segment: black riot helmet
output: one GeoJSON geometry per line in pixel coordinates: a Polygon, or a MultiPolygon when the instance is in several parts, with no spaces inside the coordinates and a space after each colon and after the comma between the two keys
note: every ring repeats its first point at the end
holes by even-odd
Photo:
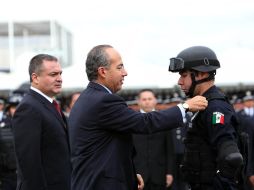
{"type": "Polygon", "coordinates": [[[213,80],[216,73],[216,69],[220,68],[220,64],[214,51],[207,47],[203,46],[194,46],[183,50],[177,56],[170,59],[169,71],[172,72],[180,72],[186,70],[188,70],[193,71],[191,75],[192,81],[192,85],[187,96],[193,96],[194,90],[196,85],[210,80],[213,80]],[[195,72],[207,72],[209,73],[209,77],[198,81],[195,80],[195,72]]]}
{"type": "Polygon", "coordinates": [[[210,48],[202,46],[194,46],[186,49],[182,51],[175,57],[170,59],[169,71],[174,72],[178,72],[182,70],[195,70],[201,72],[209,72],[214,71],[219,68],[220,68],[220,64],[215,53],[210,48]]]}
{"type": "Polygon", "coordinates": [[[20,92],[17,90],[14,91],[10,94],[8,99],[7,100],[7,104],[5,110],[8,111],[11,107],[15,107],[18,106],[18,105],[22,100],[25,95],[25,93],[21,92],[20,92]]]}

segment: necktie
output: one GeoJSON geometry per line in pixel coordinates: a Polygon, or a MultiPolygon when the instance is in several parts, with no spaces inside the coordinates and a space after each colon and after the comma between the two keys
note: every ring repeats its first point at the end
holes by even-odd
{"type": "Polygon", "coordinates": [[[54,100],[53,99],[53,104],[56,109],[60,115],[61,117],[62,113],[61,115],[61,110],[59,104],[54,100]]]}

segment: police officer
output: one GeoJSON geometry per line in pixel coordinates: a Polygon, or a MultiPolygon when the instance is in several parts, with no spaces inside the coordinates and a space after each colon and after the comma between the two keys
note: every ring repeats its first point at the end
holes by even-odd
{"type": "Polygon", "coordinates": [[[236,113],[241,112],[243,110],[244,106],[242,98],[241,98],[236,95],[235,95],[231,98],[230,102],[233,106],[236,113]]]}
{"type": "Polygon", "coordinates": [[[243,109],[239,111],[238,115],[243,119],[246,117],[254,117],[254,96],[248,91],[247,93],[246,91],[246,96],[243,97],[243,109]]]}
{"type": "Polygon", "coordinates": [[[4,113],[2,121],[0,123],[0,190],[15,190],[16,188],[17,179],[16,168],[16,161],[14,148],[13,137],[11,121],[11,119],[16,109],[16,107],[20,102],[22,100],[23,96],[22,94],[12,94],[8,99],[6,109],[4,113]]]}
{"type": "MultiPolygon", "coordinates": [[[[195,46],[183,50],[175,57],[170,59],[169,71],[174,72],[179,72],[180,76],[178,83],[181,87],[181,88],[188,97],[192,97],[196,95],[202,95],[206,97],[208,101],[208,107],[203,111],[195,113],[194,114],[191,119],[192,123],[188,130],[184,141],[185,145],[185,151],[182,166],[182,171],[185,179],[189,184],[192,190],[233,190],[237,189],[237,184],[235,180],[236,175],[243,162],[243,158],[239,151],[236,140],[237,136],[235,128],[236,123],[236,116],[233,107],[230,105],[225,96],[214,84],[216,69],[220,68],[220,64],[214,52],[209,48],[202,46],[195,46]]],[[[188,110],[187,105],[185,110],[188,110]]]]}
{"type": "Polygon", "coordinates": [[[243,104],[244,108],[237,113],[239,120],[240,126],[239,124],[240,129],[248,135],[248,155],[246,170],[246,181],[245,188],[246,190],[250,190],[254,189],[254,148],[254,140],[253,142],[254,134],[254,97],[249,90],[248,92],[247,90],[246,94],[247,95],[243,97],[243,104]]]}

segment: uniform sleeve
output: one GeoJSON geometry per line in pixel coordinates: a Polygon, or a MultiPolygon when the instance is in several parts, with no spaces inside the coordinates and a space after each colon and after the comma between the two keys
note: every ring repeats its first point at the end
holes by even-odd
{"type": "Polygon", "coordinates": [[[42,120],[40,114],[34,109],[31,106],[22,104],[16,111],[13,120],[13,124],[14,138],[15,148],[18,164],[24,178],[24,182],[27,183],[23,185],[29,189],[38,189],[38,187],[45,188],[46,186],[46,182],[43,170],[41,158],[41,148],[42,120]]]}
{"type": "Polygon", "coordinates": [[[236,135],[234,125],[234,118],[235,116],[233,111],[228,108],[226,104],[224,106],[223,102],[219,102],[209,107],[206,111],[204,120],[205,120],[204,124],[207,124],[208,130],[208,138],[210,142],[217,150],[221,143],[225,142],[226,141],[236,141],[236,135]]]}

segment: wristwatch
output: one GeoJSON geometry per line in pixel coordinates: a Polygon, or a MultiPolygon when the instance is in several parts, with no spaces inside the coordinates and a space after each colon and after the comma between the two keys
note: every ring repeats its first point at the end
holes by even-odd
{"type": "Polygon", "coordinates": [[[182,105],[182,106],[185,110],[186,114],[189,110],[189,106],[185,101],[182,105]]]}

